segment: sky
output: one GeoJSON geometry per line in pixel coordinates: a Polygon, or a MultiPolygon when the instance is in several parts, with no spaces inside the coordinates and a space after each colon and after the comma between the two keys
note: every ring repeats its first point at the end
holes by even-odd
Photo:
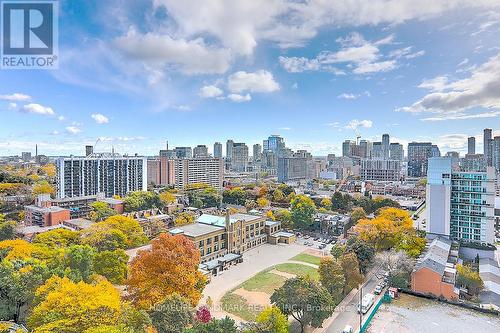
{"type": "Polygon", "coordinates": [[[407,143],[413,141],[432,141],[445,151],[466,152],[467,136],[477,136],[477,152],[482,152],[482,130],[487,127],[500,130],[500,0],[370,0],[292,0],[182,0],[60,0],[59,5],[59,68],[55,70],[0,70],[0,155],[17,155],[24,151],[34,151],[37,143],[39,155],[84,155],[84,145],[96,144],[95,151],[115,151],[125,154],[154,155],[169,142],[171,147],[206,144],[212,152],[213,142],[231,139],[253,145],[274,134],[283,135],[288,148],[309,150],[316,156],[341,153],[341,142],[359,136],[376,142],[385,133],[391,134],[391,142],[407,143]]]}

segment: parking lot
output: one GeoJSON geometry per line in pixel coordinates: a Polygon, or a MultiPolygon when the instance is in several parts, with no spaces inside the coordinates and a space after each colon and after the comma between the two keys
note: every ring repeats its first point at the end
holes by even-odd
{"type": "Polygon", "coordinates": [[[489,332],[500,332],[500,319],[497,317],[451,305],[407,295],[403,294],[400,297],[391,303],[382,305],[373,319],[367,332],[374,333],[389,333],[393,332],[404,333],[418,333],[422,332],[431,333],[443,333],[441,332],[456,333],[489,332]]]}
{"type": "Polygon", "coordinates": [[[325,255],[329,253],[331,249],[336,242],[336,238],[331,236],[308,235],[298,234],[297,237],[297,243],[308,247],[313,249],[322,250],[325,255]]]}

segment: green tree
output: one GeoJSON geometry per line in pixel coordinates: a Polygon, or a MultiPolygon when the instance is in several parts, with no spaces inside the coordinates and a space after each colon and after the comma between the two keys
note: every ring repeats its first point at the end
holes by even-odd
{"type": "Polygon", "coordinates": [[[276,219],[281,222],[283,228],[286,229],[290,229],[293,227],[292,224],[292,216],[290,211],[286,209],[280,209],[276,214],[276,219]]]}
{"type": "Polygon", "coordinates": [[[94,257],[93,264],[94,269],[95,273],[99,274],[106,277],[111,283],[116,284],[122,284],[126,278],[127,272],[127,268],[128,256],[123,249],[118,249],[113,251],[104,251],[96,253],[94,257]]]}
{"type": "Polygon", "coordinates": [[[366,214],[365,210],[361,207],[358,207],[354,208],[351,214],[351,222],[354,224],[356,224],[359,220],[364,219],[366,218],[366,214]]]}
{"type": "Polygon", "coordinates": [[[272,194],[273,200],[273,201],[278,202],[282,202],[284,200],[285,196],[281,190],[277,189],[273,191],[273,196],[272,194]]]}
{"type": "Polygon", "coordinates": [[[124,249],[128,248],[127,242],[127,238],[123,232],[117,229],[105,227],[95,226],[97,227],[92,227],[84,231],[82,235],[81,242],[83,244],[87,244],[95,248],[99,251],[112,251],[116,249],[124,249]]]}
{"type": "Polygon", "coordinates": [[[94,272],[93,261],[94,263],[95,250],[91,247],[87,245],[71,245],[67,250],[65,256],[65,265],[67,268],[67,275],[72,281],[77,282],[83,281],[90,282],[90,277],[94,272]]]}
{"type": "Polygon", "coordinates": [[[221,319],[213,319],[209,322],[205,324],[201,323],[197,323],[191,328],[183,330],[183,333],[237,333],[238,329],[236,325],[234,320],[228,317],[221,319]]]}
{"type": "Polygon", "coordinates": [[[275,290],[271,297],[271,303],[275,305],[286,315],[290,315],[301,324],[301,332],[304,332],[305,326],[309,325],[316,328],[321,326],[325,319],[332,315],[334,308],[334,300],[327,290],[317,282],[307,277],[295,277],[297,278],[288,279],[283,286],[275,290]]]}
{"type": "Polygon", "coordinates": [[[258,332],[262,333],[288,333],[289,324],[287,316],[282,313],[280,309],[275,306],[271,306],[264,309],[257,317],[256,321],[259,326],[258,332]]]}
{"type": "Polygon", "coordinates": [[[179,214],[178,214],[174,221],[174,225],[177,226],[181,226],[190,224],[194,223],[194,216],[191,214],[187,212],[183,212],[179,214]]]}
{"type": "Polygon", "coordinates": [[[363,280],[363,276],[360,272],[359,265],[356,254],[351,252],[352,253],[345,253],[341,258],[341,264],[344,275],[345,281],[343,293],[345,295],[353,289],[358,287],[363,280]]]}
{"type": "Polygon", "coordinates": [[[99,222],[104,220],[109,217],[117,214],[117,213],[114,209],[110,208],[108,204],[104,202],[98,201],[95,202],[91,204],[91,206],[92,211],[90,213],[90,217],[92,221],[97,221],[99,222]]]}
{"type": "Polygon", "coordinates": [[[330,252],[333,257],[337,259],[341,258],[344,253],[346,252],[346,245],[334,244],[330,252]]]}
{"type": "Polygon", "coordinates": [[[131,192],[124,198],[125,206],[125,211],[130,212],[144,210],[155,208],[159,208],[164,207],[159,195],[153,192],[149,191],[134,191],[136,192],[131,192]]]}
{"type": "Polygon", "coordinates": [[[12,239],[16,238],[15,237],[16,232],[15,230],[16,226],[16,222],[14,221],[7,221],[4,214],[0,214],[0,241],[12,239]]]}
{"type": "Polygon", "coordinates": [[[308,197],[304,195],[297,195],[291,202],[291,218],[293,222],[294,227],[301,229],[305,229],[311,226],[314,222],[313,217],[316,211],[316,207],[313,201],[308,197]]]}
{"type": "Polygon", "coordinates": [[[235,188],[223,191],[223,202],[225,203],[244,206],[242,205],[244,205],[247,198],[247,194],[243,189],[239,187],[235,187],[235,188]]]}
{"type": "Polygon", "coordinates": [[[194,311],[190,304],[189,300],[182,297],[177,294],[167,295],[164,301],[152,307],[149,313],[150,317],[155,328],[157,329],[158,333],[179,333],[183,331],[185,327],[192,323],[194,311]]]}
{"type": "Polygon", "coordinates": [[[348,209],[350,204],[352,200],[351,196],[349,194],[345,194],[345,195],[338,191],[333,194],[331,201],[332,203],[332,210],[345,211],[348,209]]]}
{"type": "Polygon", "coordinates": [[[346,283],[343,270],[341,265],[337,259],[326,257],[321,260],[318,270],[321,284],[327,289],[332,296],[336,305],[341,301],[343,294],[343,288],[346,283]]]}
{"type": "Polygon", "coordinates": [[[354,252],[358,260],[359,266],[361,273],[365,274],[367,271],[375,256],[375,248],[370,244],[354,236],[349,238],[346,244],[346,252],[354,252]]]}

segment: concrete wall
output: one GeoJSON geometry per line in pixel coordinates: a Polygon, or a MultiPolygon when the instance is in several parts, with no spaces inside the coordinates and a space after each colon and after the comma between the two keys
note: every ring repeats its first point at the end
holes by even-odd
{"type": "Polygon", "coordinates": [[[490,250],[483,250],[465,247],[460,245],[459,254],[460,257],[465,259],[472,260],[476,259],[476,258],[478,254],[480,259],[485,258],[489,258],[495,260],[495,255],[494,251],[490,250]]]}

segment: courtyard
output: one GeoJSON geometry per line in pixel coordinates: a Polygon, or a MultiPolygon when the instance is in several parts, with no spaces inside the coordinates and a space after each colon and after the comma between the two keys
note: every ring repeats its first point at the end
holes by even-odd
{"type": "Polygon", "coordinates": [[[242,322],[254,320],[257,314],[266,306],[270,305],[270,297],[275,290],[283,285],[287,279],[297,276],[304,276],[308,275],[312,278],[319,279],[317,270],[321,257],[321,252],[296,243],[288,245],[275,245],[265,244],[243,254],[244,262],[232,267],[219,276],[215,276],[205,289],[203,303],[210,297],[212,304],[212,314],[216,317],[230,316],[238,322],[242,322]]]}
{"type": "Polygon", "coordinates": [[[492,332],[500,332],[500,318],[479,312],[470,310],[463,308],[417,297],[401,294],[400,297],[389,304],[383,304],[379,309],[373,319],[367,331],[370,333],[389,333],[393,332],[404,333],[418,333],[422,332],[431,333],[440,333],[444,332],[453,333],[492,332]]]}

